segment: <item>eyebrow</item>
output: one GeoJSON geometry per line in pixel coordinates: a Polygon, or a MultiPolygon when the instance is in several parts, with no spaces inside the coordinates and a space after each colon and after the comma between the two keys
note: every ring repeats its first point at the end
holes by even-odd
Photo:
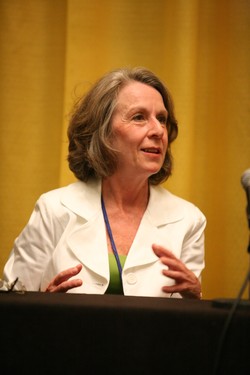
{"type": "MultiPolygon", "coordinates": [[[[138,106],[136,105],[129,108],[125,107],[125,111],[127,108],[127,112],[128,114],[132,112],[141,111],[147,111],[147,107],[145,107],[141,105],[138,106]]],[[[165,107],[159,111],[158,114],[163,114],[167,116],[168,114],[168,112],[166,108],[165,107]]]]}

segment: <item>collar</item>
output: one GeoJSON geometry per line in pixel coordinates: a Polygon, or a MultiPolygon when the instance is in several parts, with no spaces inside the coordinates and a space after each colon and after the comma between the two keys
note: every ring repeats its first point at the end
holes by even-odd
{"type": "Polygon", "coordinates": [[[87,183],[80,181],[74,183],[69,185],[64,189],[62,191],[61,199],[61,203],[66,207],[79,216],[89,221],[92,217],[96,215],[97,211],[101,209],[101,180],[89,180],[87,183]]]}
{"type": "Polygon", "coordinates": [[[182,199],[174,195],[167,190],[161,186],[150,186],[150,196],[148,206],[146,212],[146,214],[151,222],[154,226],[158,227],[165,224],[176,222],[181,220],[184,216],[183,204],[180,203],[184,201],[182,199]]]}
{"type": "MultiPolygon", "coordinates": [[[[96,215],[98,211],[101,211],[101,180],[89,180],[87,183],[79,181],[67,186],[66,188],[62,190],[61,201],[62,204],[76,214],[88,221],[96,215]]],[[[145,213],[152,224],[157,227],[168,223],[172,223],[181,220],[184,216],[184,207],[181,203],[182,199],[174,195],[164,188],[160,186],[150,186],[150,196],[148,206],[145,213]]]]}

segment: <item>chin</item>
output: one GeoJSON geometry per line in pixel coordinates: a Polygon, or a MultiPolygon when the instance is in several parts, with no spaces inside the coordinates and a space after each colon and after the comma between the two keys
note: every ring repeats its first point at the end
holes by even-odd
{"type": "Polygon", "coordinates": [[[148,169],[148,171],[151,175],[154,174],[158,173],[161,169],[162,168],[162,164],[161,166],[158,165],[154,167],[148,169]]]}
{"type": "Polygon", "coordinates": [[[153,175],[157,174],[160,170],[161,169],[150,169],[152,170],[148,170],[148,178],[153,175]]]}

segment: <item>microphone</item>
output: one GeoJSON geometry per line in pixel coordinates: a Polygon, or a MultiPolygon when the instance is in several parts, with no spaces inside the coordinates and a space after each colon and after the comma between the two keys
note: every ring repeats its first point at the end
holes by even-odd
{"type": "Polygon", "coordinates": [[[250,228],[250,169],[248,169],[242,174],[241,179],[241,183],[243,187],[246,192],[247,198],[247,205],[246,210],[247,214],[248,224],[249,230],[250,228]]]}

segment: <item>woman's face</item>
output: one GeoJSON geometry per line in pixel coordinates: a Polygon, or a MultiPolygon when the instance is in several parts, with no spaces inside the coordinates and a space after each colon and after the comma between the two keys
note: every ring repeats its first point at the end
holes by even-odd
{"type": "Polygon", "coordinates": [[[132,81],[122,88],[118,95],[116,108],[111,119],[111,123],[114,133],[114,137],[112,145],[115,149],[119,151],[117,157],[117,170],[132,177],[142,177],[147,178],[160,170],[163,164],[168,146],[167,121],[168,113],[164,105],[163,100],[159,92],[150,86],[136,81],[132,81]]]}

